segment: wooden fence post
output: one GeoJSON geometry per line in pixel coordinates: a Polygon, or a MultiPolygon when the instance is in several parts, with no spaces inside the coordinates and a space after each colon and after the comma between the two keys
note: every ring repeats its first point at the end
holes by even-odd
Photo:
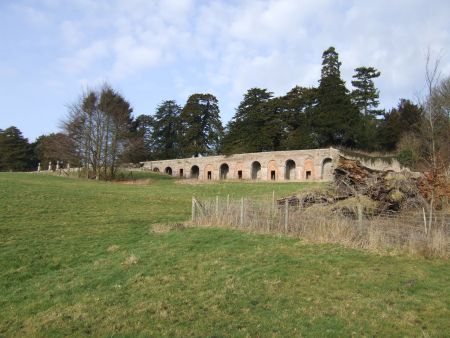
{"type": "Polygon", "coordinates": [[[216,195],[216,202],[215,209],[216,219],[218,218],[219,212],[219,197],[220,196],[216,195]]]}
{"type": "Polygon", "coordinates": [[[196,197],[192,196],[192,212],[191,210],[192,222],[196,221],[195,220],[195,198],[196,197]]]}
{"type": "Polygon", "coordinates": [[[243,226],[244,216],[244,199],[242,196],[241,200],[240,211],[240,225],[243,226]]]}
{"type": "Polygon", "coordinates": [[[284,218],[285,233],[289,232],[288,231],[288,227],[289,213],[289,203],[288,198],[285,198],[285,220],[284,218]]]}
{"type": "Polygon", "coordinates": [[[226,206],[226,210],[228,213],[229,209],[229,206],[230,196],[228,193],[227,197],[226,206]]]}
{"type": "Polygon", "coordinates": [[[363,208],[361,204],[359,202],[357,205],[358,221],[358,226],[361,231],[363,228],[363,208]]]}

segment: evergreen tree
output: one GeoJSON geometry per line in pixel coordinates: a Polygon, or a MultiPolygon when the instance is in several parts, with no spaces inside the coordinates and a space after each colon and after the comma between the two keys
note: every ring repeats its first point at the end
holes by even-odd
{"type": "Polygon", "coordinates": [[[317,147],[311,132],[312,118],[313,111],[316,103],[316,94],[317,90],[314,88],[307,88],[296,86],[284,96],[281,99],[283,107],[284,135],[282,144],[282,148],[287,150],[304,149],[308,149],[317,147]]]}
{"type": "Polygon", "coordinates": [[[155,158],[160,159],[171,159],[178,158],[182,155],[181,150],[181,140],[180,136],[181,126],[181,121],[180,117],[182,108],[172,100],[163,101],[158,107],[154,116],[154,120],[152,124],[153,128],[153,133],[151,139],[152,146],[155,158]]]}
{"type": "Polygon", "coordinates": [[[273,100],[273,94],[266,89],[256,88],[252,88],[247,91],[238,107],[234,116],[227,126],[227,132],[222,144],[222,149],[224,153],[236,153],[255,152],[273,150],[274,143],[278,143],[276,139],[281,119],[277,118],[277,114],[278,108],[273,100]]]}
{"type": "Polygon", "coordinates": [[[390,151],[395,150],[398,142],[405,133],[419,133],[421,124],[423,119],[423,110],[417,105],[406,99],[401,99],[397,107],[384,114],[384,118],[382,121],[378,130],[378,142],[382,150],[390,151]]]}
{"type": "Polygon", "coordinates": [[[193,94],[188,99],[181,113],[182,133],[182,148],[185,156],[213,155],[218,153],[220,143],[223,136],[223,127],[220,118],[220,112],[217,98],[211,94],[193,94]]]}
{"type": "Polygon", "coordinates": [[[0,132],[0,170],[24,171],[31,168],[31,162],[33,158],[31,148],[28,139],[24,138],[21,131],[16,126],[12,126],[0,132]]]}
{"type": "Polygon", "coordinates": [[[341,79],[340,70],[341,63],[336,52],[334,47],[329,47],[323,54],[323,58],[321,76],[317,93],[317,104],[314,115],[313,122],[313,128],[317,144],[320,147],[335,145],[358,146],[358,133],[360,126],[360,117],[357,108],[352,104],[348,90],[345,85],[345,82],[341,79]]]}
{"type": "Polygon", "coordinates": [[[353,87],[356,88],[352,92],[352,98],[354,103],[359,109],[362,114],[366,116],[368,115],[374,117],[375,117],[381,113],[379,110],[376,110],[379,104],[379,90],[375,88],[374,84],[373,79],[379,77],[381,73],[373,67],[360,67],[355,69],[356,74],[352,77],[356,79],[351,82],[353,87]]]}

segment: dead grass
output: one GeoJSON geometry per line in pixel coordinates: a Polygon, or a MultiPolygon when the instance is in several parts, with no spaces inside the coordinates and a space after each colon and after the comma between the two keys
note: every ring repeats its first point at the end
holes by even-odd
{"type": "Polygon", "coordinates": [[[339,205],[328,206],[314,205],[305,209],[289,207],[287,215],[285,206],[277,206],[270,202],[245,200],[235,201],[227,201],[226,206],[215,200],[200,202],[196,204],[196,216],[193,225],[230,227],[258,233],[264,233],[283,234],[296,237],[300,237],[310,243],[331,243],[340,244],[350,248],[364,249],[383,254],[409,254],[415,256],[449,258],[450,254],[450,215],[444,214],[438,215],[430,232],[426,233],[422,222],[422,217],[419,212],[395,215],[390,214],[373,216],[373,205],[364,200],[345,200],[339,205]],[[357,203],[361,204],[365,215],[362,219],[358,219],[357,203]],[[339,207],[338,211],[332,208],[339,207]],[[345,215],[340,211],[345,210],[345,215]]]}
{"type": "Polygon", "coordinates": [[[116,245],[112,245],[108,247],[107,250],[108,253],[113,253],[119,250],[120,246],[116,245]]]}
{"type": "Polygon", "coordinates": [[[130,265],[135,265],[139,262],[139,258],[133,254],[132,254],[126,258],[126,260],[121,264],[127,267],[132,266],[130,265]]]}
{"type": "Polygon", "coordinates": [[[158,223],[150,226],[149,231],[150,234],[161,234],[166,233],[177,230],[182,230],[188,227],[184,224],[180,223],[158,223]]]}

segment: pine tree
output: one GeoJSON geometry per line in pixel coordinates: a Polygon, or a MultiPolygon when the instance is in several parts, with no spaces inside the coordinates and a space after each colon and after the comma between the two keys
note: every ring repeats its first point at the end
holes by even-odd
{"type": "Polygon", "coordinates": [[[218,153],[221,140],[223,136],[223,127],[220,118],[220,112],[217,98],[211,94],[193,94],[188,99],[181,113],[182,133],[182,148],[185,156],[213,155],[218,153]]]}
{"type": "Polygon", "coordinates": [[[12,126],[0,132],[0,170],[22,171],[31,168],[32,153],[28,139],[24,138],[21,131],[16,126],[12,126]]]}
{"type": "Polygon", "coordinates": [[[352,98],[354,103],[359,109],[362,114],[366,116],[368,115],[374,117],[375,117],[381,113],[381,111],[376,109],[379,104],[379,90],[375,88],[373,80],[374,79],[380,76],[381,73],[373,67],[360,67],[355,69],[355,75],[353,75],[354,80],[351,82],[353,87],[356,87],[352,92],[352,98]]]}
{"type": "Polygon", "coordinates": [[[360,129],[360,117],[357,108],[352,104],[348,90],[345,85],[345,82],[341,79],[340,70],[341,63],[334,47],[329,47],[323,54],[323,58],[321,76],[317,93],[317,104],[313,120],[313,128],[317,144],[321,147],[335,145],[358,146],[358,133],[360,129]]]}
{"type": "Polygon", "coordinates": [[[153,133],[151,138],[152,148],[156,159],[171,159],[178,158],[182,155],[181,150],[181,140],[180,136],[181,126],[181,121],[180,117],[182,108],[173,100],[169,100],[167,101],[163,101],[158,107],[154,116],[154,120],[152,124],[153,128],[153,133]]]}
{"type": "Polygon", "coordinates": [[[276,106],[279,102],[273,102],[273,93],[266,89],[256,88],[252,88],[247,91],[238,107],[234,116],[227,126],[227,133],[223,140],[222,149],[224,153],[235,153],[256,152],[272,150],[276,150],[277,144],[280,143],[279,127],[281,123],[281,117],[279,114],[280,107],[276,106]]]}

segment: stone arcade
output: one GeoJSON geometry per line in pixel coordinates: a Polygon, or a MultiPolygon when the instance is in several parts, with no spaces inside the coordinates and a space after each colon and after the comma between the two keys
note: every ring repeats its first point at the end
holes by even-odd
{"type": "Polygon", "coordinates": [[[238,154],[227,156],[214,156],[143,162],[143,169],[151,171],[163,173],[182,178],[205,180],[232,180],[291,181],[322,180],[327,181],[331,180],[334,164],[337,160],[339,155],[339,150],[332,148],[325,149],[296,150],[238,154]]]}

